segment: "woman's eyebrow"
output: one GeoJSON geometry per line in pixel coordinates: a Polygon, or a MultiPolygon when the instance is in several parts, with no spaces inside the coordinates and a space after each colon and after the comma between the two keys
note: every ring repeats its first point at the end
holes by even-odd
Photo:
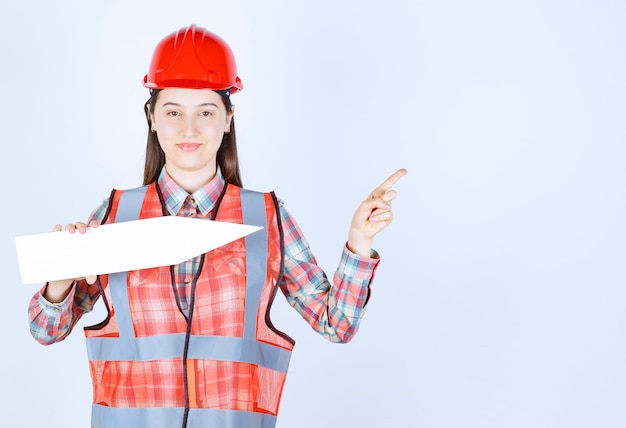
{"type": "MultiPolygon", "coordinates": [[[[182,105],[178,103],[174,102],[166,102],[162,104],[162,107],[169,106],[183,107],[182,106],[182,105]]],[[[218,108],[217,104],[216,104],[212,102],[205,102],[207,103],[202,103],[196,106],[197,107],[203,107],[212,106],[218,108]]]]}

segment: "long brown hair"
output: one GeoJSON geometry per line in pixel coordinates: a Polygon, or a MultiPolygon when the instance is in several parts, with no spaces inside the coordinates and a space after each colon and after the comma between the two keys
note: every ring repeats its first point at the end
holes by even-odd
{"type": "MultiPolygon", "coordinates": [[[[155,106],[160,89],[151,91],[151,96],[146,103],[144,108],[148,124],[148,131],[146,151],[143,184],[146,185],[156,181],[165,163],[165,155],[160,146],[156,132],[151,132],[151,125],[150,112],[154,111],[155,106]]],[[[224,134],[221,145],[217,153],[217,163],[226,182],[243,188],[240,172],[236,142],[234,117],[231,119],[230,132],[224,134]]],[[[217,92],[221,97],[227,112],[230,113],[234,110],[229,96],[223,92],[217,92]]]]}

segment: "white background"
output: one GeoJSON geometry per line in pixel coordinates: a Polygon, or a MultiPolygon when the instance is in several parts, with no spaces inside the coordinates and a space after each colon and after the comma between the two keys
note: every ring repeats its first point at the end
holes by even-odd
{"type": "Polygon", "coordinates": [[[98,311],[85,317],[67,341],[46,348],[29,337],[26,308],[38,285],[21,285],[12,237],[51,230],[54,224],[83,220],[115,188],[133,187],[141,183],[146,127],[142,107],[148,92],[140,85],[154,47],[164,35],[195,22],[225,38],[234,50],[245,89],[234,97],[244,184],[254,190],[275,190],[302,226],[322,267],[333,274],[353,211],[370,190],[400,166],[410,171],[397,185],[396,221],[375,240],[382,258],[361,330],[351,344],[334,346],[315,334],[279,296],[274,313],[275,323],[298,340],[281,407],[278,427],[416,427],[423,428],[626,427],[625,194],[626,80],[626,3],[620,0],[440,1],[245,1],[24,1],[4,4],[0,16],[0,132],[4,154],[0,171],[3,189],[1,247],[4,267],[2,324],[4,345],[0,367],[2,427],[89,427],[91,387],[81,326],[101,321],[98,311]]]}

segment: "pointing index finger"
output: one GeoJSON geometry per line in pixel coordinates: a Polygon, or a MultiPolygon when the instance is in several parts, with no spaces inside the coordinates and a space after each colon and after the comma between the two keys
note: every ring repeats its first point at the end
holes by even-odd
{"type": "Polygon", "coordinates": [[[372,197],[377,197],[381,196],[386,192],[402,177],[408,172],[403,168],[398,170],[391,175],[372,192],[372,197]]]}

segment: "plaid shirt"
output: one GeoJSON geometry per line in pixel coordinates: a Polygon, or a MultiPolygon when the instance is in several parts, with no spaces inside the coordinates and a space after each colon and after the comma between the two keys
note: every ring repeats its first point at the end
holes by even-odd
{"type": "MultiPolygon", "coordinates": [[[[279,201],[282,226],[284,232],[285,254],[284,276],[279,286],[289,302],[314,329],[331,342],[348,342],[356,332],[370,293],[369,287],[379,260],[378,255],[373,251],[372,258],[363,258],[349,251],[345,245],[331,285],[325,273],[318,265],[302,232],[281,201],[279,201]]],[[[36,340],[45,345],[60,341],[67,337],[84,313],[91,311],[100,294],[98,287],[83,280],[76,282],[66,299],[61,303],[53,304],[44,299],[45,286],[32,297],[29,306],[29,313],[31,333],[36,340]]],[[[191,195],[175,183],[163,168],[158,180],[158,186],[163,196],[166,208],[171,215],[202,217],[210,217],[217,201],[226,184],[219,170],[214,179],[191,195]]],[[[199,257],[175,266],[176,283],[180,304],[184,311],[188,309],[190,282],[197,270],[199,257]]],[[[103,221],[109,202],[107,198],[91,215],[88,221],[103,221]]]]}

